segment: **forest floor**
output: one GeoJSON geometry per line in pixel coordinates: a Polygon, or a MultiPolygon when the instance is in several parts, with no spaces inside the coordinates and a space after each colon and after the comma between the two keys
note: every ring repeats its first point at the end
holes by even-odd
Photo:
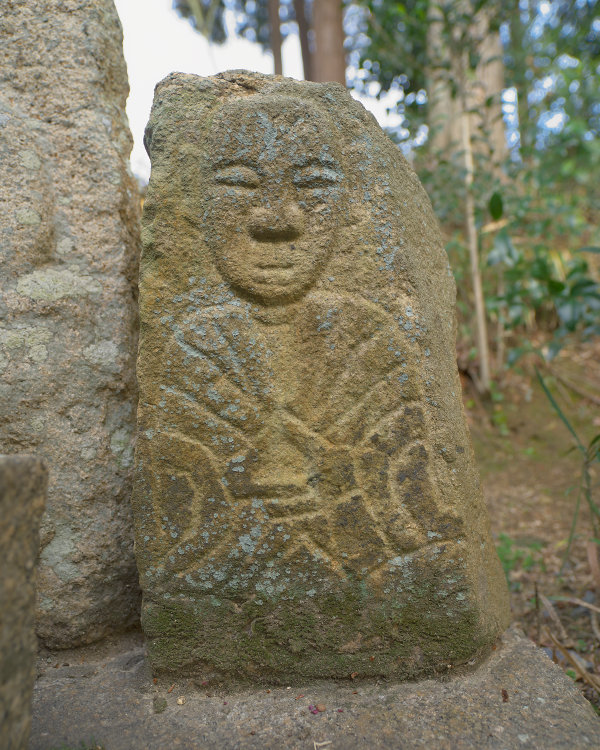
{"type": "MultiPolygon", "coordinates": [[[[582,461],[572,436],[551,405],[537,379],[533,367],[525,365],[519,370],[509,371],[499,389],[487,403],[478,398],[468,379],[463,380],[466,409],[498,551],[509,582],[513,619],[533,641],[545,648],[579,686],[600,714],[600,545],[590,542],[594,537],[590,511],[584,496],[570,551],[566,556],[582,473],[582,461]]],[[[562,351],[544,372],[546,384],[585,445],[600,432],[600,347],[597,343],[562,351]]],[[[600,462],[592,470],[596,506],[600,506],[600,462]]]]}

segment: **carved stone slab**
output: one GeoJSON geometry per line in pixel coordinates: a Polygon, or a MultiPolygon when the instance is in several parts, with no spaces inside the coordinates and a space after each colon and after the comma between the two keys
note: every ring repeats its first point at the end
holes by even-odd
{"type": "Polygon", "coordinates": [[[136,551],[144,596],[142,620],[155,670],[251,677],[390,675],[407,678],[466,661],[490,645],[507,625],[507,589],[493,545],[462,409],[455,359],[454,284],[429,201],[412,170],[366,110],[339,85],[306,83],[238,71],[208,78],[173,73],[158,85],[146,139],[153,170],[144,210],[138,429],[134,499],[136,551]]]}

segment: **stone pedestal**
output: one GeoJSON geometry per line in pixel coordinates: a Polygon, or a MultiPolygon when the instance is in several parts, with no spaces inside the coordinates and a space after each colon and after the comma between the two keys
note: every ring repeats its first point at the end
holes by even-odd
{"type": "Polygon", "coordinates": [[[0,747],[10,750],[25,750],[31,722],[31,698],[35,675],[35,660],[37,647],[34,627],[36,562],[39,550],[39,525],[45,502],[47,473],[43,463],[38,457],[20,456],[0,456],[0,747]]]}
{"type": "Polygon", "coordinates": [[[399,683],[362,680],[304,682],[294,688],[274,684],[230,693],[211,680],[152,679],[140,638],[136,644],[131,637],[106,646],[48,655],[40,665],[43,672],[34,692],[32,736],[29,750],[46,750],[50,747],[77,747],[93,738],[101,746],[114,750],[184,748],[191,750],[242,748],[246,750],[311,750],[321,747],[327,750],[432,750],[596,750],[600,745],[600,721],[573,681],[539,649],[517,632],[508,631],[484,663],[455,672],[450,668],[438,679],[399,683]],[[54,669],[57,658],[69,665],[54,669]],[[321,708],[313,713],[308,706],[321,708]]]}

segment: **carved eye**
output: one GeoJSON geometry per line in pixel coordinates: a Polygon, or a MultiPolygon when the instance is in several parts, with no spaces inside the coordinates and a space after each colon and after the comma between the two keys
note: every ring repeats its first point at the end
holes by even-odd
{"type": "Polygon", "coordinates": [[[293,183],[300,187],[317,187],[335,184],[341,180],[341,174],[334,169],[318,167],[310,167],[302,170],[293,177],[293,183]]]}
{"type": "Polygon", "coordinates": [[[233,166],[220,169],[215,176],[215,181],[220,184],[229,185],[239,187],[246,187],[251,188],[259,186],[259,176],[254,170],[248,167],[240,166],[233,166]]]}

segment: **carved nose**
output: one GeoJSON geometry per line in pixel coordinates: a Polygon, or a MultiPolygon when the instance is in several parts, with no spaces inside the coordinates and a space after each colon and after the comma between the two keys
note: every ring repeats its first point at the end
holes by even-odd
{"type": "Polygon", "coordinates": [[[291,205],[275,211],[268,209],[255,209],[251,216],[248,227],[250,235],[256,240],[266,242],[279,242],[290,241],[298,238],[302,232],[303,224],[301,211],[298,207],[291,205]]]}

